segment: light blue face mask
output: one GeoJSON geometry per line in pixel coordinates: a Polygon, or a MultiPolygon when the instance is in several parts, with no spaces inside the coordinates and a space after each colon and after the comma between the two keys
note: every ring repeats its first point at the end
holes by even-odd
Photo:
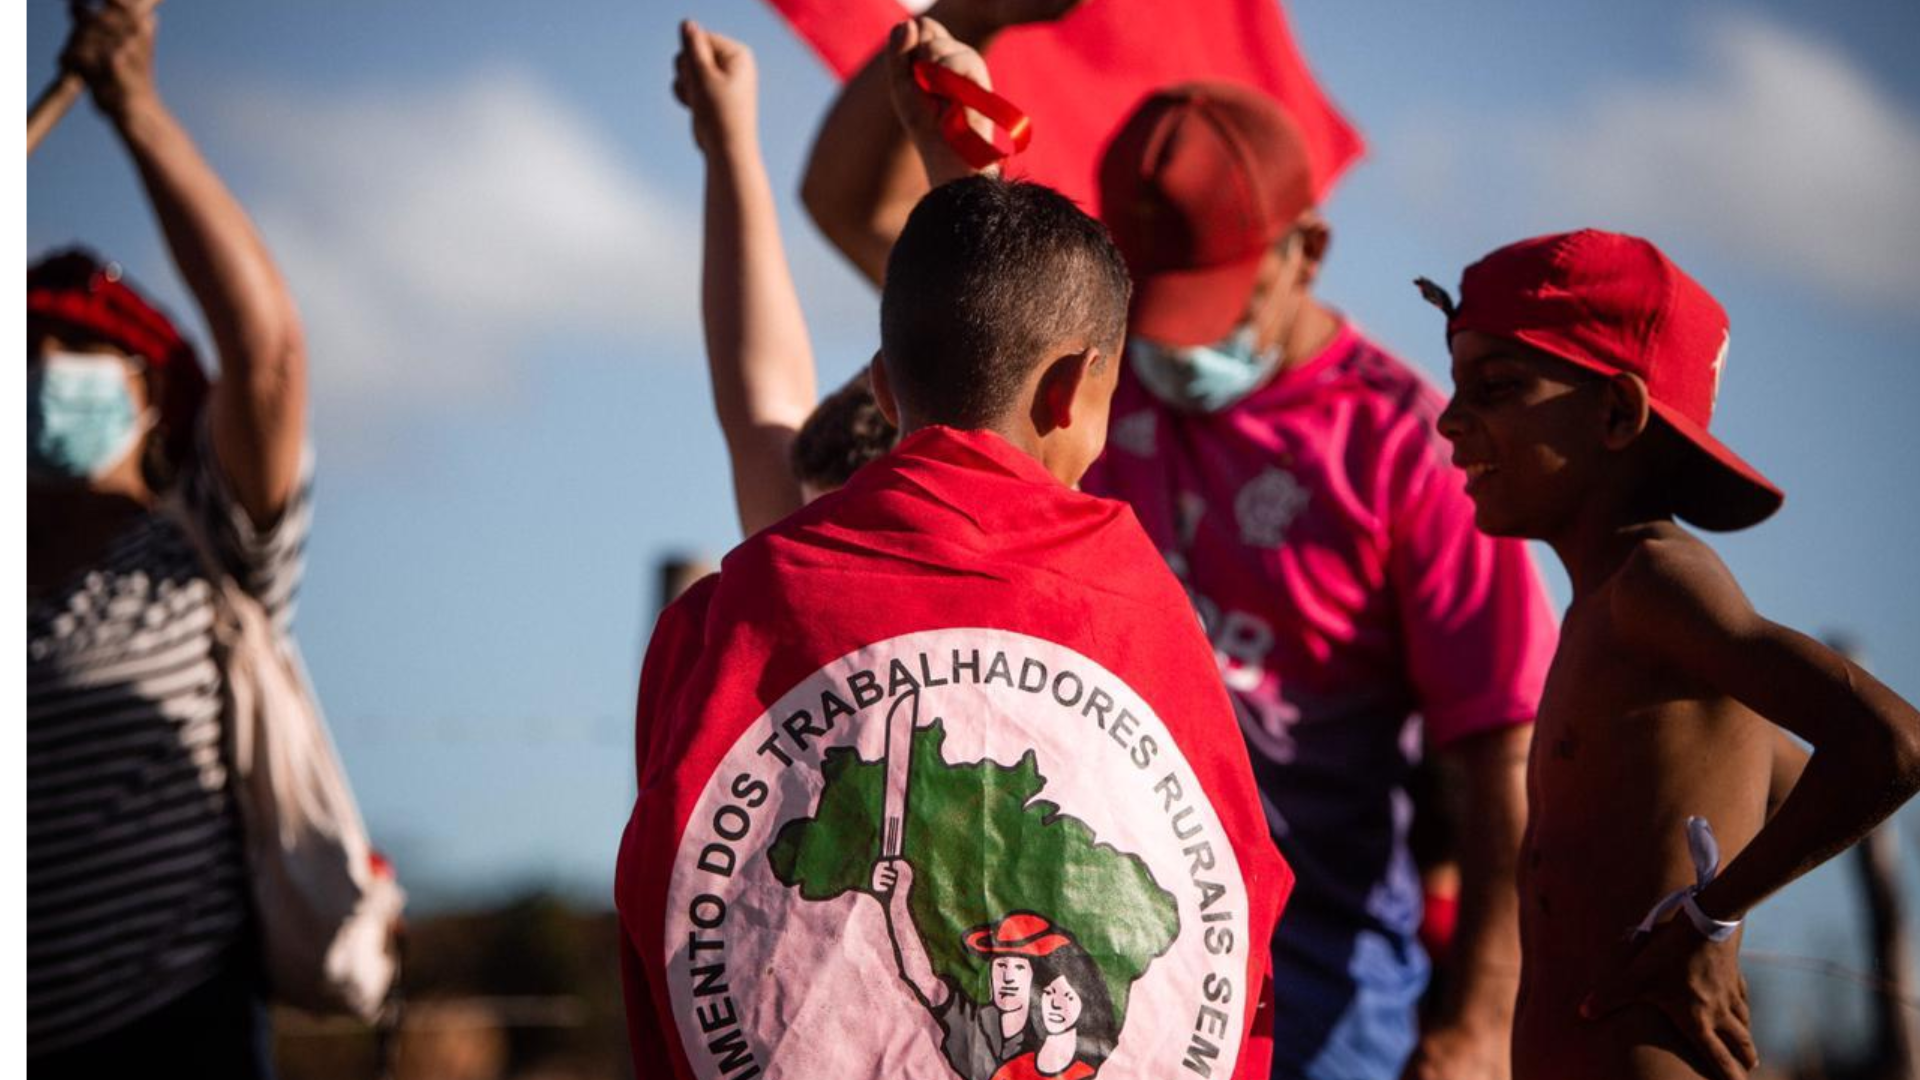
{"type": "Polygon", "coordinates": [[[1260,387],[1276,370],[1282,355],[1278,346],[1262,351],[1256,345],[1257,335],[1252,324],[1243,324],[1222,341],[1211,345],[1173,347],[1135,337],[1128,341],[1127,354],[1133,370],[1147,388],[1164,402],[1178,409],[1196,412],[1218,412],[1236,403],[1260,387]]]}
{"type": "Polygon", "coordinates": [[[29,370],[27,398],[28,465],[30,475],[57,480],[91,480],[108,472],[135,448],[151,424],[150,419],[136,414],[124,361],[112,354],[51,353],[29,370]]]}

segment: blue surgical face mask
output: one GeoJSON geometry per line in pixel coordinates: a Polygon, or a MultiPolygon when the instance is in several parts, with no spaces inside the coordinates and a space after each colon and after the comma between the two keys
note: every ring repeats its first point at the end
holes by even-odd
{"type": "Polygon", "coordinates": [[[1164,402],[1178,409],[1196,412],[1217,412],[1237,403],[1262,385],[1278,367],[1283,353],[1277,345],[1265,350],[1258,349],[1256,329],[1249,323],[1241,325],[1223,340],[1211,345],[1173,347],[1135,337],[1129,340],[1127,350],[1130,365],[1146,387],[1164,402]]]}
{"type": "Polygon", "coordinates": [[[30,475],[56,480],[93,480],[107,473],[137,446],[151,424],[151,417],[136,413],[124,360],[117,355],[55,352],[29,369],[27,400],[28,462],[30,475]]]}

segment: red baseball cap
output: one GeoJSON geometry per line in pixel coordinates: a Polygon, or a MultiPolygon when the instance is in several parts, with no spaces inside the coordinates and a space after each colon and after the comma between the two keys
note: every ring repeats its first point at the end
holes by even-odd
{"type": "Polygon", "coordinates": [[[975,952],[985,955],[1045,956],[1072,942],[1071,936],[1057,929],[1043,916],[1030,912],[1013,912],[997,923],[977,928],[966,935],[965,942],[975,952]]]}
{"type": "Polygon", "coordinates": [[[1135,279],[1130,332],[1170,346],[1210,344],[1227,336],[1244,317],[1262,256],[1291,230],[1300,214],[1314,204],[1311,162],[1301,133],[1279,104],[1257,89],[1224,82],[1195,82],[1150,94],[1125,122],[1104,153],[1100,170],[1101,212],[1135,279]]]}
{"type": "Polygon", "coordinates": [[[1513,340],[1601,374],[1632,373],[1646,382],[1652,413],[1676,431],[1697,451],[1676,476],[1677,514],[1703,528],[1728,531],[1756,524],[1778,510],[1785,496],[1773,483],[1708,432],[1729,343],[1729,321],[1719,302],[1646,239],[1592,229],[1528,239],[1494,251],[1463,272],[1459,306],[1449,314],[1448,335],[1470,330],[1513,340]]]}

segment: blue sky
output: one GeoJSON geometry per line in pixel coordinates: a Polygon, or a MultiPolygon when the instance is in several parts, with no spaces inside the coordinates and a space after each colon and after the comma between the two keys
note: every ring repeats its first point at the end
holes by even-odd
{"type": "MultiPolygon", "coordinates": [[[[304,308],[312,351],[320,510],[298,632],[373,830],[425,898],[447,903],[542,880],[604,898],[632,786],[628,726],[635,678],[653,603],[652,563],[668,551],[722,552],[736,537],[721,446],[707,402],[697,319],[700,162],[666,88],[679,14],[747,40],[761,58],[763,136],[826,386],[869,356],[877,330],[875,298],[817,238],[792,197],[809,138],[834,88],[827,74],[758,0],[690,4],[341,1],[298,5],[181,0],[162,8],[161,87],[264,229],[304,308]]],[[[1308,59],[1372,145],[1328,207],[1336,238],[1320,293],[1437,379],[1445,377],[1438,319],[1406,283],[1418,273],[1446,282],[1491,246],[1540,232],[1593,224],[1653,236],[1730,309],[1733,345],[1715,429],[1789,493],[1777,520],[1716,544],[1763,612],[1812,633],[1843,628],[1864,642],[1882,677],[1909,698],[1920,695],[1915,406],[1920,394],[1912,344],[1920,323],[1920,10],[1907,0],[1839,4],[1513,3],[1358,5],[1309,0],[1289,9],[1308,59]]],[[[84,105],[28,165],[27,253],[81,239],[115,257],[178,312],[189,312],[122,155],[84,105]]],[[[28,8],[28,92],[50,76],[65,27],[63,4],[28,8]]],[[[1808,911],[1844,901],[1841,883],[1803,885],[1808,911]]]]}

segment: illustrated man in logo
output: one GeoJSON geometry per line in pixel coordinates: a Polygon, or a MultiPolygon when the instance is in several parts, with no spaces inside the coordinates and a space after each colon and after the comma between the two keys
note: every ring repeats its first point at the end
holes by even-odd
{"type": "Polygon", "coordinates": [[[1002,1063],[1024,1049],[1031,1007],[1032,963],[1026,955],[990,953],[974,941],[982,932],[969,933],[967,944],[977,952],[992,956],[990,1007],[983,1006],[958,988],[951,978],[936,975],[908,906],[915,872],[903,854],[914,732],[918,722],[918,693],[903,696],[891,707],[886,722],[885,782],[882,815],[882,857],[875,863],[870,882],[873,894],[882,902],[899,972],[943,1029],[942,1050],[954,1070],[967,1080],[990,1080],[1002,1063]]]}
{"type": "Polygon", "coordinates": [[[1067,941],[1043,916],[1017,911],[994,924],[974,930],[965,937],[971,951],[990,958],[990,1000],[984,1006],[962,991],[952,978],[936,976],[908,907],[913,880],[913,866],[904,858],[884,858],[875,862],[871,883],[875,896],[881,900],[900,975],[942,1028],[941,1050],[956,1073],[967,1080],[990,1080],[1006,1062],[1030,1050],[1034,958],[1067,941]]]}

